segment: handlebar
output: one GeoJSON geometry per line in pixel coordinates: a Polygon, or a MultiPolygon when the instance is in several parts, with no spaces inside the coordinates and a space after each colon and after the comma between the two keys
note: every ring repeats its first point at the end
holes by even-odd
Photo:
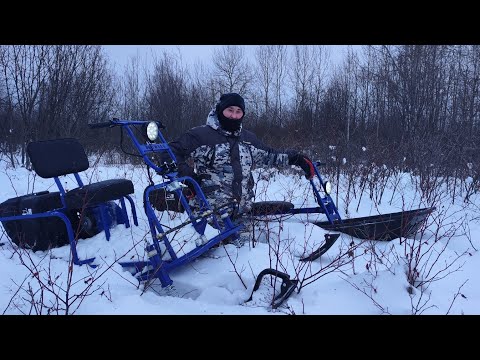
{"type": "Polygon", "coordinates": [[[99,123],[88,123],[88,125],[91,129],[98,128],[112,127],[116,125],[114,124],[111,119],[110,121],[99,123]]]}
{"type": "MultiPolygon", "coordinates": [[[[113,118],[113,119],[106,122],[96,123],[88,123],[88,125],[91,129],[100,128],[119,126],[141,125],[145,125],[152,121],[136,120],[121,120],[117,118],[113,118]]],[[[159,121],[155,121],[157,124],[159,129],[165,129],[166,127],[159,121]]]]}
{"type": "MultiPolygon", "coordinates": [[[[126,132],[139,154],[147,165],[153,168],[159,174],[173,177],[176,176],[177,168],[175,155],[170,148],[162,133],[159,130],[157,141],[148,141],[146,133],[146,125],[153,121],[135,120],[121,120],[117,118],[112,118],[114,119],[105,122],[95,123],[88,123],[89,128],[93,129],[104,128],[111,128],[119,126],[126,132]],[[161,159],[162,165],[154,164],[149,156],[152,153],[166,153],[161,159]],[[134,133],[133,129],[136,125],[142,127],[143,135],[141,139],[137,138],[139,133],[134,133]]],[[[159,129],[165,129],[165,126],[159,121],[154,121],[157,124],[159,129]]]]}

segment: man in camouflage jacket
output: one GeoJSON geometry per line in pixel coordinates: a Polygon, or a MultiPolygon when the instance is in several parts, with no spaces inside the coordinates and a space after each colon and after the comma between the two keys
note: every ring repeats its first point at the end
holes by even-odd
{"type": "Polygon", "coordinates": [[[176,157],[180,176],[190,176],[198,182],[211,206],[216,207],[236,200],[238,205],[237,211],[244,212],[248,211],[251,207],[254,195],[253,191],[254,183],[252,172],[255,167],[284,167],[288,165],[296,165],[301,167],[305,172],[307,179],[313,177],[313,167],[310,160],[305,156],[293,150],[282,151],[271,148],[259,140],[254,133],[243,128],[242,121],[245,114],[245,101],[238,93],[228,93],[223,95],[208,115],[206,125],[194,127],[169,144],[176,157]]]}

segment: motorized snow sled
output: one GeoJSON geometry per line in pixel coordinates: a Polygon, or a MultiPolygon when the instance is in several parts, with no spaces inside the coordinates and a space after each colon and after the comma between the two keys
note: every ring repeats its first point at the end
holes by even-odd
{"type": "MultiPolygon", "coordinates": [[[[12,241],[20,247],[42,250],[67,244],[70,245],[74,263],[78,265],[87,264],[94,266],[95,258],[79,259],[76,250],[77,239],[91,237],[103,231],[109,241],[111,228],[119,223],[130,228],[130,223],[125,200],[129,202],[134,225],[138,225],[135,205],[130,196],[134,191],[132,181],[124,179],[106,180],[86,185],[81,180],[79,173],[88,169],[89,165],[83,146],[75,139],[60,139],[56,140],[31,142],[26,148],[34,170],[41,178],[53,178],[58,188],[58,192],[43,191],[10,199],[0,204],[0,220],[12,241]],[[79,186],[66,192],[58,177],[73,173],[79,186]]],[[[119,262],[125,270],[129,271],[141,282],[148,282],[158,279],[164,289],[172,286],[171,271],[196,259],[225,240],[236,240],[244,226],[230,218],[229,211],[235,203],[226,203],[216,207],[210,205],[198,183],[191,177],[179,176],[175,156],[161,132],[163,125],[157,121],[135,121],[114,119],[107,122],[88,124],[91,129],[120,127],[122,143],[125,134],[129,137],[138,157],[164,180],[160,183],[152,183],[145,188],[143,196],[144,209],[149,225],[151,240],[145,248],[147,260],[119,262]],[[194,248],[180,255],[171,243],[171,235],[186,225],[192,225],[195,231],[194,248]],[[169,210],[185,213],[189,219],[174,227],[165,229],[154,211],[169,210]],[[200,208],[194,211],[189,204],[190,196],[194,196],[200,208]],[[209,237],[206,232],[207,224],[218,230],[217,234],[209,237]]],[[[342,219],[331,196],[331,183],[323,180],[318,169],[320,162],[314,162],[316,177],[310,181],[317,206],[309,208],[296,208],[292,203],[280,201],[256,202],[251,211],[252,215],[307,214],[320,213],[325,214],[327,220],[313,223],[329,231],[325,236],[325,243],[310,255],[303,257],[300,261],[313,261],[326,252],[343,233],[362,239],[387,241],[400,237],[413,237],[434,208],[428,208],[353,219],[342,219]]],[[[298,281],[275,269],[265,269],[258,275],[255,291],[261,278],[266,275],[278,276],[283,281],[281,290],[271,303],[272,308],[278,307],[294,290],[298,281]]]]}

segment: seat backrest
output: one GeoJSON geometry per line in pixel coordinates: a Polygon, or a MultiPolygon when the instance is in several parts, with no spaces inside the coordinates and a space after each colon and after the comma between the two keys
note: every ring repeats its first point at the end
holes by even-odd
{"type": "Polygon", "coordinates": [[[51,178],[63,175],[85,171],[89,168],[89,164],[87,156],[83,147],[78,140],[71,138],[60,139],[32,142],[27,145],[27,153],[31,161],[33,168],[38,175],[43,178],[51,178]]]}

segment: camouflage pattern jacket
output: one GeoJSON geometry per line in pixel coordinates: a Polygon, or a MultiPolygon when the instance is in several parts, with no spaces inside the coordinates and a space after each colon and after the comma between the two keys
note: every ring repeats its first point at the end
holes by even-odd
{"type": "Polygon", "coordinates": [[[254,133],[242,128],[232,133],[221,128],[215,111],[213,108],[207,118],[206,125],[196,127],[188,131],[179,138],[169,144],[176,157],[180,176],[191,176],[197,180],[210,204],[215,207],[236,199],[239,203],[241,212],[249,209],[252,203],[254,182],[252,171],[255,167],[283,167],[288,165],[289,154],[296,153],[292,150],[280,151],[267,146],[258,139],[254,133]],[[191,166],[192,162],[195,169],[191,166]]]}

